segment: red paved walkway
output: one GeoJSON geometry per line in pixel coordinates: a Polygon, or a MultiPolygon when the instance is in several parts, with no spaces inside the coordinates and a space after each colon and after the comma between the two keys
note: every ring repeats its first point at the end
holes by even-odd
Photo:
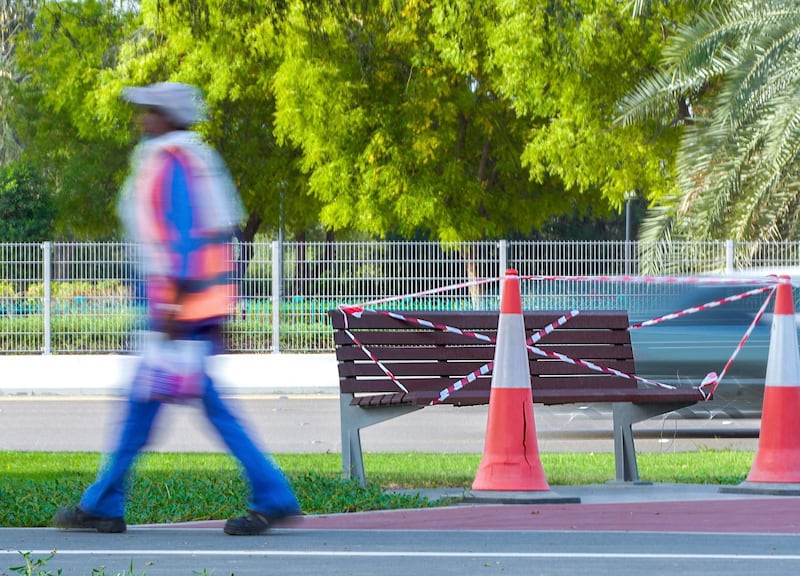
{"type": "MultiPolygon", "coordinates": [[[[493,505],[470,505],[425,509],[367,512],[347,514],[308,516],[298,519],[291,528],[330,530],[344,529],[367,530],[532,530],[696,532],[745,533],[781,533],[800,534],[800,498],[754,498],[725,500],[597,504],[493,505]]],[[[197,527],[223,527],[221,520],[181,525],[197,527]]]]}

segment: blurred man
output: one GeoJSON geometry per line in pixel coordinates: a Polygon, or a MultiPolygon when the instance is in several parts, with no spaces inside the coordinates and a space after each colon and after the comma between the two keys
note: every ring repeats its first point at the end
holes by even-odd
{"type": "Polygon", "coordinates": [[[197,371],[200,386],[171,391],[162,387],[155,394],[153,373],[145,354],[132,384],[127,414],[116,449],[75,508],[59,510],[54,518],[54,526],[64,529],[93,529],[99,532],[125,532],[124,516],[126,481],[133,462],[146,443],[163,402],[185,400],[181,395],[196,396],[213,426],[243,467],[252,490],[246,515],[226,521],[224,532],[233,535],[260,535],[282,519],[300,514],[300,506],[284,475],[255,444],[220,397],[205,369],[206,355],[224,352],[223,331],[235,294],[230,242],[243,215],[236,189],[220,156],[188,128],[203,119],[203,105],[198,89],[182,83],[159,83],[148,86],[125,89],[124,99],[140,107],[140,121],[145,138],[133,154],[131,174],[123,190],[119,209],[128,236],[142,248],[150,330],[160,335],[155,347],[181,343],[198,344],[202,350],[197,371]]]}

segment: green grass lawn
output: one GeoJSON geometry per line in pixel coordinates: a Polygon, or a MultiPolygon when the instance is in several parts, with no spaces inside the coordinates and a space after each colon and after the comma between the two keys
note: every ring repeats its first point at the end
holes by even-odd
{"type": "MultiPolygon", "coordinates": [[[[470,487],[482,456],[475,454],[413,453],[366,453],[364,457],[369,486],[363,489],[355,482],[342,480],[340,476],[341,459],[339,454],[276,454],[275,459],[288,476],[306,513],[316,514],[417,507],[436,505],[417,495],[397,495],[390,490],[447,487],[470,487]]],[[[170,522],[226,518],[244,513],[247,488],[236,461],[226,454],[190,453],[162,454],[144,454],[138,462],[132,480],[127,518],[130,524],[170,522]]],[[[0,526],[48,526],[57,508],[76,504],[84,488],[95,478],[101,457],[98,453],[44,452],[0,452],[0,526]]],[[[638,459],[641,479],[654,482],[733,485],[745,480],[754,456],[752,452],[700,450],[675,453],[640,453],[638,459]]],[[[550,486],[598,484],[614,479],[614,453],[558,453],[542,453],[541,460],[550,486]]]]}

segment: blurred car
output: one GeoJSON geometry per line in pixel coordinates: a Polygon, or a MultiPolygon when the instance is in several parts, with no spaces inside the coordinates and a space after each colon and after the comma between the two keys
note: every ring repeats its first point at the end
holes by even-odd
{"type": "MultiPolygon", "coordinates": [[[[638,376],[668,385],[698,387],[709,372],[720,374],[737,349],[770,292],[766,292],[630,331],[638,376]]],[[[716,390],[713,400],[680,411],[680,416],[758,418],[761,413],[772,322],[773,297],[760,320],[742,346],[716,390]]],[[[685,285],[679,294],[661,300],[661,309],[654,309],[656,315],[649,318],[630,316],[633,323],[640,322],[670,313],[675,313],[750,291],[760,286],[752,284],[763,278],[763,286],[768,285],[770,275],[784,275],[792,277],[796,303],[798,293],[797,286],[800,281],[800,269],[780,270],[753,270],[736,274],[715,277],[727,281],[742,280],[742,284],[700,283],[685,285]]]]}

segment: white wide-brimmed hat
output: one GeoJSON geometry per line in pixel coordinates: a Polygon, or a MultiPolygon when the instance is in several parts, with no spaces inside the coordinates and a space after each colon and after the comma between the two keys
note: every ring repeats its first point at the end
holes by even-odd
{"type": "Polygon", "coordinates": [[[189,84],[174,82],[161,82],[142,87],[128,87],[124,89],[123,98],[129,102],[139,105],[157,109],[179,127],[188,127],[205,119],[205,105],[200,91],[195,87],[189,84]]]}

